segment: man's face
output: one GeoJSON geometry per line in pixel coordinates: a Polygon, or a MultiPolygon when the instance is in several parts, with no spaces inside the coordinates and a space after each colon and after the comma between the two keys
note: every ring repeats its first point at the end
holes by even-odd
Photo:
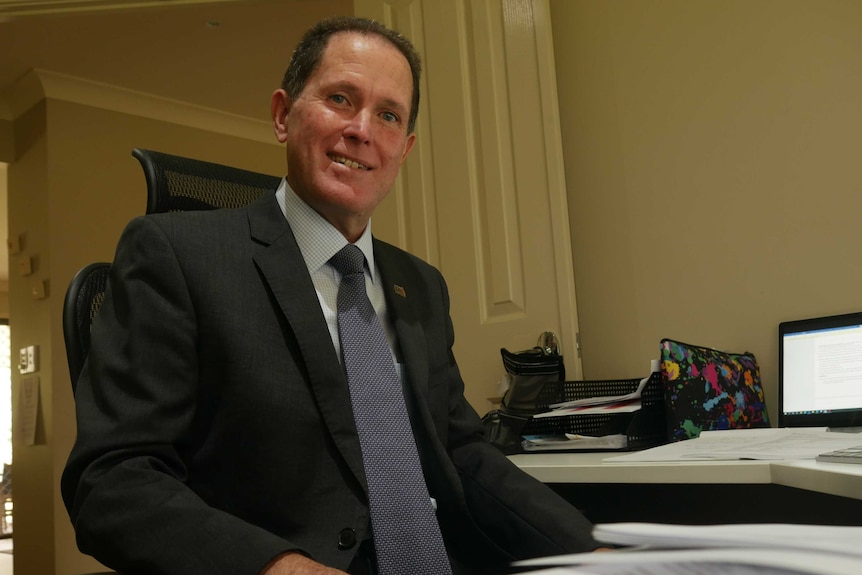
{"type": "Polygon", "coordinates": [[[286,142],[289,185],[300,197],[344,234],[349,241],[355,241],[364,229],[373,211],[388,193],[403,161],[412,147],[416,136],[407,133],[413,86],[409,64],[397,48],[377,36],[345,32],[331,36],[318,67],[309,78],[299,97],[294,102],[281,90],[274,92],[272,105],[275,130],[280,142],[286,142]]]}

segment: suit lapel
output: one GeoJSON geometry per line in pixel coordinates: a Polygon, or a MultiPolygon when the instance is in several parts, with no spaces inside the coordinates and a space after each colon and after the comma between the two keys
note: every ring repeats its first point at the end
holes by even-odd
{"type": "Polygon", "coordinates": [[[411,273],[411,267],[397,251],[387,244],[375,240],[374,245],[376,263],[381,274],[382,285],[390,317],[395,327],[401,354],[401,361],[405,371],[404,380],[421,399],[427,394],[428,378],[428,362],[424,332],[420,327],[414,307],[420,303],[415,299],[420,296],[421,291],[416,274],[411,273]]]}
{"type": "Polygon", "coordinates": [[[322,417],[335,443],[348,465],[363,487],[367,491],[358,437],[353,417],[346,377],[332,346],[328,344],[331,339],[305,263],[291,230],[279,208],[274,195],[268,195],[249,206],[248,213],[252,239],[266,247],[253,258],[290,325],[305,362],[305,368],[322,417]]]}
{"type": "Polygon", "coordinates": [[[461,509],[464,504],[458,476],[447,454],[446,446],[439,440],[439,434],[429,407],[429,376],[428,343],[420,321],[420,310],[429,304],[425,299],[426,287],[411,261],[399,250],[390,245],[375,240],[375,259],[380,270],[388,308],[396,329],[404,367],[404,387],[405,397],[428,486],[433,496],[448,509],[461,509]]]}

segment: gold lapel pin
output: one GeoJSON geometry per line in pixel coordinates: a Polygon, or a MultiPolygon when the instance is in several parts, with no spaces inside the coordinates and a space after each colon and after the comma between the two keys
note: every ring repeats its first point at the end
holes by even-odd
{"type": "Polygon", "coordinates": [[[395,284],[393,287],[395,293],[400,296],[404,298],[406,298],[406,293],[405,289],[401,286],[395,284]]]}

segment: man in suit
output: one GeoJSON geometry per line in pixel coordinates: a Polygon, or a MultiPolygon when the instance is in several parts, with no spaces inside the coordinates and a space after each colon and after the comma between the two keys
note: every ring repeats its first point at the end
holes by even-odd
{"type": "Polygon", "coordinates": [[[92,330],[91,350],[76,391],[78,437],[62,479],[62,492],[82,550],[125,574],[284,575],[294,573],[376,573],[377,565],[365,465],[339,342],[336,296],[342,277],[329,260],[348,243],[360,247],[366,259],[366,287],[400,372],[404,401],[433,515],[445,546],[446,568],[418,567],[418,573],[502,573],[514,559],[594,549],[588,520],[549,489],[522,472],[483,439],[481,420],[463,397],[463,384],[451,350],[454,338],[445,283],[436,268],[371,236],[370,214],[388,192],[415,139],[413,130],[419,99],[419,59],[409,42],[394,32],[364,19],[341,18],[323,21],[308,32],[295,52],[281,88],[272,97],[273,128],[279,141],[286,144],[288,175],[278,189],[242,209],[150,215],[132,220],[118,244],[105,301],[92,330]]]}

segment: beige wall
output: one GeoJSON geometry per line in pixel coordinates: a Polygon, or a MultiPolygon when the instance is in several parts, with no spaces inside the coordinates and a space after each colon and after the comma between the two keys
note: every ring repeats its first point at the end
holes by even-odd
{"type": "MultiPolygon", "coordinates": [[[[862,4],[852,1],[748,0],[551,0],[584,369],[588,378],[640,375],[665,336],[726,349],[750,350],[759,356],[770,403],[775,404],[776,327],[784,319],[862,309],[862,268],[854,265],[855,247],[862,239],[857,221],[861,200],[857,139],[862,130],[862,55],[862,4]]],[[[79,554],[56,486],[74,436],[73,407],[61,330],[62,295],[75,270],[90,261],[109,259],[125,221],[144,210],[145,186],[129,150],[138,145],[278,174],[284,166],[281,147],[50,98],[15,121],[15,161],[9,165],[9,232],[25,234],[25,250],[38,264],[31,278],[10,278],[13,348],[34,344],[42,346],[42,425],[37,446],[15,445],[16,483],[16,573],[68,575],[94,566],[79,554]],[[30,281],[47,280],[49,299],[32,300],[30,281]]]]}
{"type": "Polygon", "coordinates": [[[584,371],[588,378],[640,375],[664,337],[735,351],[751,350],[759,359],[769,406],[777,407],[777,324],[784,320],[862,310],[862,267],[857,256],[862,242],[862,163],[859,158],[862,110],[862,3],[851,0],[616,0],[551,0],[584,371]]]}
{"type": "Polygon", "coordinates": [[[48,159],[44,103],[40,103],[17,119],[15,126],[16,140],[27,143],[20,148],[25,152],[8,168],[8,181],[10,233],[22,232],[21,253],[13,256],[15,262],[21,257],[32,257],[37,263],[33,266],[34,275],[26,278],[16,274],[11,274],[9,287],[11,348],[18,349],[27,345],[41,345],[42,368],[38,374],[40,380],[41,412],[35,435],[37,444],[22,448],[14,430],[21,412],[15,408],[20,387],[20,377],[15,369],[12,373],[13,421],[13,457],[16,477],[14,496],[16,505],[20,504],[24,511],[15,510],[15,536],[17,547],[14,560],[19,574],[27,569],[38,575],[51,573],[54,559],[52,505],[55,490],[52,451],[49,439],[53,434],[50,379],[52,374],[50,348],[52,324],[49,306],[43,301],[35,301],[29,296],[31,279],[42,277],[49,264],[47,208],[48,185],[46,171],[48,159]]]}
{"type": "MultiPolygon", "coordinates": [[[[9,233],[23,235],[22,256],[34,258],[34,273],[29,277],[10,277],[12,349],[34,344],[40,346],[41,364],[40,373],[41,411],[36,446],[24,445],[19,436],[14,439],[14,457],[17,479],[15,487],[15,572],[31,575],[66,575],[94,569],[98,564],[77,552],[71,526],[58,490],[60,476],[75,435],[74,407],[62,333],[62,304],[66,287],[77,269],[92,261],[112,259],[115,244],[127,220],[145,211],[146,189],[139,164],[129,155],[134,146],[193,156],[258,171],[280,174],[284,167],[283,148],[276,143],[268,144],[49,98],[16,120],[16,160],[9,165],[9,233]],[[33,300],[30,284],[42,281],[48,284],[48,299],[33,300]]],[[[21,377],[13,373],[13,397],[17,397],[21,377]]]]}

